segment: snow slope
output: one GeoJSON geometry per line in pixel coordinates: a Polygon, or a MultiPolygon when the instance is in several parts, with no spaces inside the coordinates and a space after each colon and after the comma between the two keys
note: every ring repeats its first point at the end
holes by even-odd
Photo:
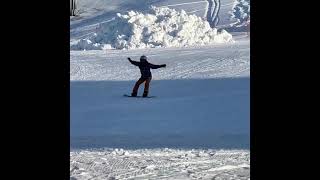
{"type": "Polygon", "coordinates": [[[70,77],[71,81],[104,81],[106,80],[113,81],[136,80],[140,72],[130,64],[128,64],[127,57],[130,57],[134,60],[139,60],[139,57],[143,54],[148,55],[150,62],[162,64],[165,63],[169,66],[164,69],[153,70],[153,79],[156,80],[181,79],[200,79],[238,77],[248,77],[250,65],[249,56],[249,44],[248,39],[239,41],[234,44],[226,45],[220,45],[200,47],[180,48],[165,48],[133,50],[118,50],[96,51],[71,51],[70,58],[70,63],[71,67],[70,72],[70,77]]]}
{"type": "MultiPolygon", "coordinates": [[[[179,48],[155,48],[149,49],[73,51],[70,52],[70,116],[71,120],[70,147],[70,179],[246,179],[250,179],[250,53],[250,39],[237,28],[240,32],[232,33],[235,43],[179,48]],[[130,93],[132,87],[139,76],[139,70],[127,61],[127,56],[137,61],[144,53],[153,64],[167,64],[167,68],[152,70],[153,78],[150,89],[150,94],[158,97],[147,99],[124,98],[123,93],[130,93]]],[[[84,4],[81,16],[72,18],[70,22],[71,44],[82,38],[90,37],[101,24],[110,22],[117,13],[124,13],[128,10],[147,10],[146,5],[165,5],[178,10],[183,9],[189,14],[195,14],[202,18],[206,16],[208,1],[176,0],[121,0],[117,1],[101,0],[92,1],[88,0],[78,0],[84,4]]],[[[239,21],[229,15],[235,6],[236,0],[222,0],[218,26],[227,27],[239,21]]],[[[144,87],[140,87],[140,95],[144,87]]]]}
{"type": "MultiPolygon", "coordinates": [[[[171,147],[192,148],[196,147],[211,148],[249,148],[249,116],[250,74],[249,47],[248,40],[241,40],[232,45],[225,45],[197,48],[175,48],[144,50],[77,51],[71,51],[70,71],[71,87],[71,147],[75,148],[106,147],[149,148],[164,147],[171,147]],[[135,82],[139,77],[139,70],[127,61],[127,57],[137,60],[141,54],[147,55],[152,63],[159,64],[166,63],[168,67],[153,71],[153,80],[151,83],[150,94],[158,97],[151,99],[122,98],[124,93],[130,93],[135,82]]],[[[142,93],[142,86],[139,93],[142,93]]]]}

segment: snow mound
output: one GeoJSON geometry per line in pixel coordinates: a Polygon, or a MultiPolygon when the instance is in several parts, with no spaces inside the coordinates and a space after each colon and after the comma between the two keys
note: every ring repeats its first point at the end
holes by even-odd
{"type": "Polygon", "coordinates": [[[209,44],[233,42],[232,35],[224,30],[219,31],[215,28],[211,28],[208,22],[195,15],[188,15],[184,10],[178,11],[164,7],[159,8],[157,7],[151,7],[148,13],[144,14],[136,11],[130,11],[126,14],[122,14],[118,13],[114,20],[108,23],[102,24],[99,26],[93,36],[80,40],[75,44],[70,46],[72,50],[87,50],[108,49],[112,48],[119,49],[138,49],[164,47],[177,47],[209,45],[209,44]]]}
{"type": "Polygon", "coordinates": [[[231,13],[231,20],[235,20],[235,22],[231,24],[231,28],[227,28],[229,32],[232,31],[245,31],[249,30],[247,29],[250,23],[250,0],[236,0],[234,4],[233,9],[231,13]]]}

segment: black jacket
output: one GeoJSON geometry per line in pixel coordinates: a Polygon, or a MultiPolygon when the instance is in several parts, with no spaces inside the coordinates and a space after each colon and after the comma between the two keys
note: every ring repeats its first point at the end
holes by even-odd
{"type": "Polygon", "coordinates": [[[147,61],[141,62],[134,61],[130,59],[128,59],[132,64],[138,66],[140,70],[141,74],[142,79],[143,78],[147,78],[152,77],[152,75],[150,69],[156,69],[167,66],[165,64],[161,65],[156,65],[152,64],[147,61]]]}

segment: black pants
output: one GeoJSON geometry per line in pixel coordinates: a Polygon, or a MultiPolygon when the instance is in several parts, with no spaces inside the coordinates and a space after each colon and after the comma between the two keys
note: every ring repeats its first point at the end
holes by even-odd
{"type": "Polygon", "coordinates": [[[132,92],[133,94],[137,94],[138,90],[140,85],[145,82],[144,91],[144,92],[148,93],[149,89],[149,85],[151,81],[152,77],[141,77],[135,84],[135,85],[132,92]]]}

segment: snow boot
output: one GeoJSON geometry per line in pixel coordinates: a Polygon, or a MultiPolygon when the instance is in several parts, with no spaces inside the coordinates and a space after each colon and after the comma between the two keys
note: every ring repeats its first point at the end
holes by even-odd
{"type": "Polygon", "coordinates": [[[147,97],[148,95],[148,91],[144,91],[143,96],[143,97],[147,97]]]}

